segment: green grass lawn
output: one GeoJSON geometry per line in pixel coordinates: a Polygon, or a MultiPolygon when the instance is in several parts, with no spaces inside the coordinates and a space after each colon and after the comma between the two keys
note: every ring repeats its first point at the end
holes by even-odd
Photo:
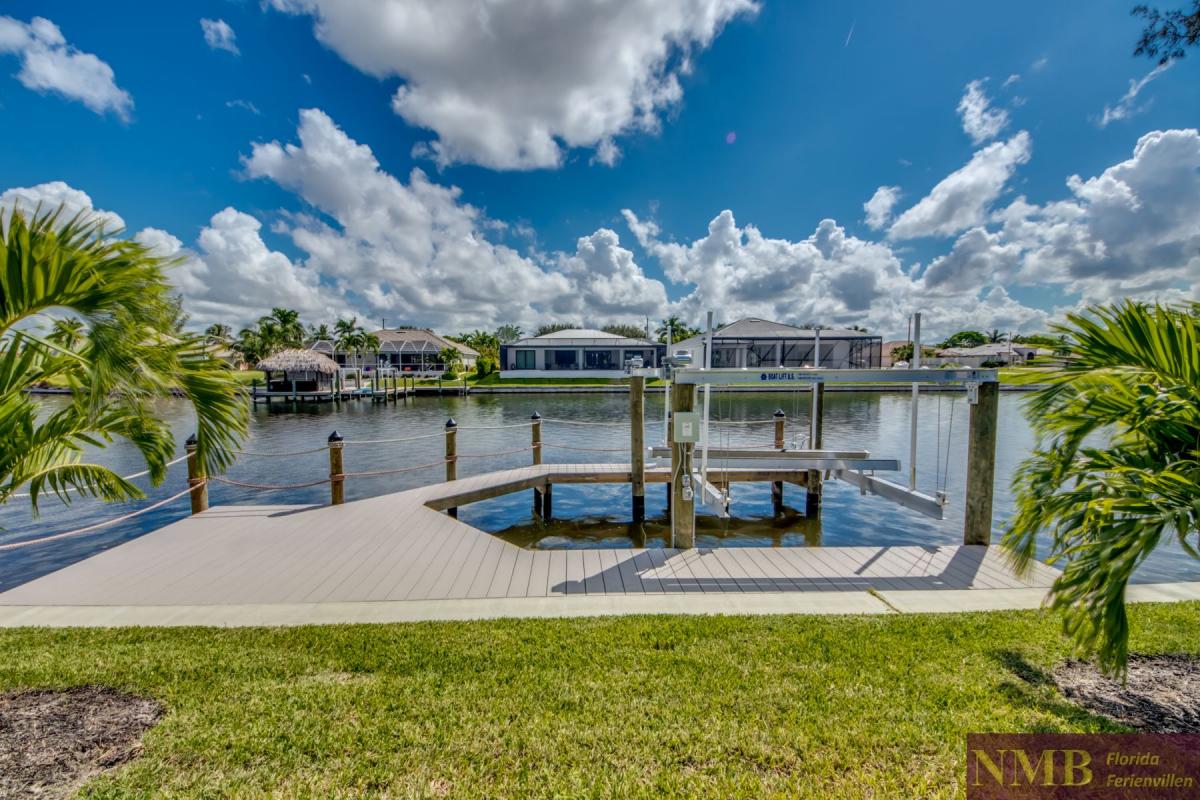
{"type": "Polygon", "coordinates": [[[480,379],[475,379],[472,374],[470,381],[471,385],[484,386],[597,386],[624,385],[629,382],[624,379],[578,378],[500,378],[498,373],[492,373],[480,379]]]}
{"type": "Polygon", "coordinates": [[[1050,370],[1045,368],[1029,367],[1009,367],[999,369],[1000,384],[1017,385],[1035,384],[1043,381],[1050,370]]]}
{"type": "Polygon", "coordinates": [[[260,387],[264,383],[265,375],[262,371],[256,370],[235,370],[231,372],[238,383],[249,387],[255,381],[259,382],[260,387]]]}
{"type": "MultiPolygon", "coordinates": [[[[1037,611],[876,617],[652,617],[252,629],[9,630],[0,633],[0,688],[7,689],[103,684],[160,698],[168,714],[147,736],[141,758],[87,785],[82,796],[291,797],[711,797],[890,798],[961,797],[967,731],[1094,731],[1117,729],[1063,700],[1046,675],[1069,652],[1055,617],[1037,611]]],[[[1200,652],[1200,603],[1133,607],[1133,646],[1139,652],[1200,652]]]]}

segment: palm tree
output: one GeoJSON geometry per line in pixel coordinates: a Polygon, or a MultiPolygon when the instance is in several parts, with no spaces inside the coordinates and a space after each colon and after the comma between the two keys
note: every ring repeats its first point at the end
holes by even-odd
{"type": "Polygon", "coordinates": [[[210,344],[228,346],[232,340],[232,330],[228,325],[217,323],[209,326],[205,329],[204,334],[206,341],[210,344]]]}
{"type": "Polygon", "coordinates": [[[1200,530],[1200,308],[1200,302],[1185,306],[1147,305],[1127,302],[1093,309],[1088,315],[1072,314],[1054,330],[1068,337],[1070,362],[1046,381],[1050,385],[1034,394],[1025,411],[1040,439],[1031,457],[1021,465],[1014,482],[1018,511],[1003,539],[1020,567],[1027,567],[1035,557],[1039,534],[1050,533],[1050,560],[1066,563],[1052,590],[1052,605],[1064,613],[1065,627],[1083,652],[1097,652],[1102,670],[1122,674],[1127,664],[1128,628],[1124,599],[1126,586],[1135,569],[1167,537],[1175,537],[1189,556],[1200,558],[1196,538],[1200,530]]]}
{"type": "Polygon", "coordinates": [[[290,309],[275,307],[269,316],[265,318],[275,329],[281,348],[294,348],[302,346],[304,338],[304,326],[300,321],[298,312],[290,309]]]}
{"type": "Polygon", "coordinates": [[[523,334],[522,328],[518,325],[510,324],[506,324],[498,327],[495,332],[495,336],[499,343],[507,343],[515,341],[521,338],[523,334]]]}
{"type": "Polygon", "coordinates": [[[358,346],[361,351],[378,357],[381,347],[381,342],[377,335],[373,333],[360,332],[358,336],[358,346]]]}
{"type": "Polygon", "coordinates": [[[461,365],[461,354],[455,347],[445,347],[440,350],[438,354],[438,360],[443,366],[443,372],[452,374],[458,372],[461,365]]]}
{"type": "Polygon", "coordinates": [[[316,326],[310,326],[308,332],[307,341],[310,343],[318,341],[332,341],[334,337],[328,325],[324,323],[316,326]]]}
{"type": "Polygon", "coordinates": [[[75,350],[82,344],[86,337],[85,325],[79,320],[73,317],[55,319],[51,331],[47,336],[47,340],[52,343],[68,350],[75,350]]]}
{"type": "Polygon", "coordinates": [[[672,342],[678,342],[696,335],[700,333],[700,329],[690,327],[677,316],[670,316],[662,321],[655,332],[659,342],[666,342],[668,331],[671,330],[671,338],[672,342]]]}
{"type": "Polygon", "coordinates": [[[338,319],[334,325],[335,337],[334,342],[336,350],[348,353],[353,353],[357,362],[357,355],[362,346],[363,329],[359,324],[355,315],[348,320],[338,319]]]}
{"type": "Polygon", "coordinates": [[[145,246],[105,230],[101,221],[78,214],[64,221],[59,211],[26,213],[17,207],[0,226],[0,503],[26,486],[35,511],[41,494],[52,492],[68,503],[72,491],[113,501],[143,497],[143,491],[105,467],[83,461],[83,449],[123,437],[141,452],[154,483],[161,483],[178,444],[156,401],[177,392],[190,402],[197,416],[197,456],[211,475],[227,467],[247,427],[248,407],[227,366],[207,353],[203,338],[176,329],[177,310],[163,268],[173,263],[157,257],[145,246]],[[80,336],[69,342],[58,336],[40,338],[28,322],[50,309],[65,309],[81,321],[80,336]],[[69,404],[47,415],[25,390],[48,379],[63,381],[73,392],[69,404]]]}
{"type": "Polygon", "coordinates": [[[994,329],[986,334],[987,342],[993,344],[1006,342],[1007,338],[1006,334],[997,329],[994,329]]]}

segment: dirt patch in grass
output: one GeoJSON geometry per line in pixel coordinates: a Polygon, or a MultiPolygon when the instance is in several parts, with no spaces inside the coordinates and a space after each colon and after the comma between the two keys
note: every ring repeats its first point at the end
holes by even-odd
{"type": "Polygon", "coordinates": [[[66,796],[93,775],[124,763],[139,754],[142,736],[163,714],[162,706],[155,700],[126,694],[107,687],[88,686],[64,690],[33,690],[0,694],[0,798],[53,798],[66,796]]]}
{"type": "Polygon", "coordinates": [[[1186,655],[1162,655],[1158,656],[1130,656],[1127,685],[1102,676],[1093,664],[1079,661],[1068,661],[1054,671],[1055,680],[1064,696],[1091,711],[1141,731],[1168,733],[1200,733],[1200,659],[1186,655]]]}

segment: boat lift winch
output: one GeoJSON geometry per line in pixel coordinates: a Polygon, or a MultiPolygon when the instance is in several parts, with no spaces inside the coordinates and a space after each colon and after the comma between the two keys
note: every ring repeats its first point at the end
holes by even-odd
{"type": "MultiPolygon", "coordinates": [[[[694,416],[699,430],[687,429],[686,439],[681,439],[679,425],[674,432],[674,443],[693,442],[700,451],[700,465],[683,478],[688,491],[721,516],[729,516],[730,499],[727,491],[707,480],[710,460],[741,469],[818,471],[858,487],[861,493],[876,495],[934,519],[943,519],[947,496],[943,486],[932,495],[917,488],[917,429],[920,384],[964,384],[970,404],[975,404],[980,383],[997,381],[996,369],[930,369],[921,367],[920,338],[920,314],[914,314],[914,354],[911,368],[871,369],[840,369],[813,367],[785,368],[712,368],[712,315],[709,311],[704,363],[694,367],[692,354],[682,351],[668,356],[665,369],[635,369],[634,374],[665,379],[669,383],[702,386],[702,411],[694,416]],[[710,387],[753,384],[762,386],[811,387],[814,439],[820,407],[818,387],[827,384],[881,383],[912,383],[912,409],[907,484],[881,477],[875,472],[902,472],[899,459],[873,457],[868,450],[832,450],[819,448],[762,450],[712,447],[709,434],[710,387]]],[[[664,417],[663,446],[649,447],[649,455],[655,459],[672,458],[664,417]]],[[[819,330],[815,352],[820,353],[819,330]]]]}

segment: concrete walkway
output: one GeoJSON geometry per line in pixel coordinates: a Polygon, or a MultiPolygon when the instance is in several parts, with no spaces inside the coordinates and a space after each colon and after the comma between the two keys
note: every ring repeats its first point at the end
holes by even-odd
{"type": "MultiPolygon", "coordinates": [[[[218,627],[275,626],[526,618],[564,618],[646,614],[708,615],[772,615],[776,614],[843,615],[958,612],[1038,609],[1045,598],[1045,589],[969,590],[772,593],[733,595],[593,595],[535,598],[460,599],[404,601],[155,606],[0,606],[0,628],[31,627],[214,626],[218,627]]],[[[1130,603],[1200,601],[1200,582],[1134,585],[1127,592],[1130,603]]]]}

